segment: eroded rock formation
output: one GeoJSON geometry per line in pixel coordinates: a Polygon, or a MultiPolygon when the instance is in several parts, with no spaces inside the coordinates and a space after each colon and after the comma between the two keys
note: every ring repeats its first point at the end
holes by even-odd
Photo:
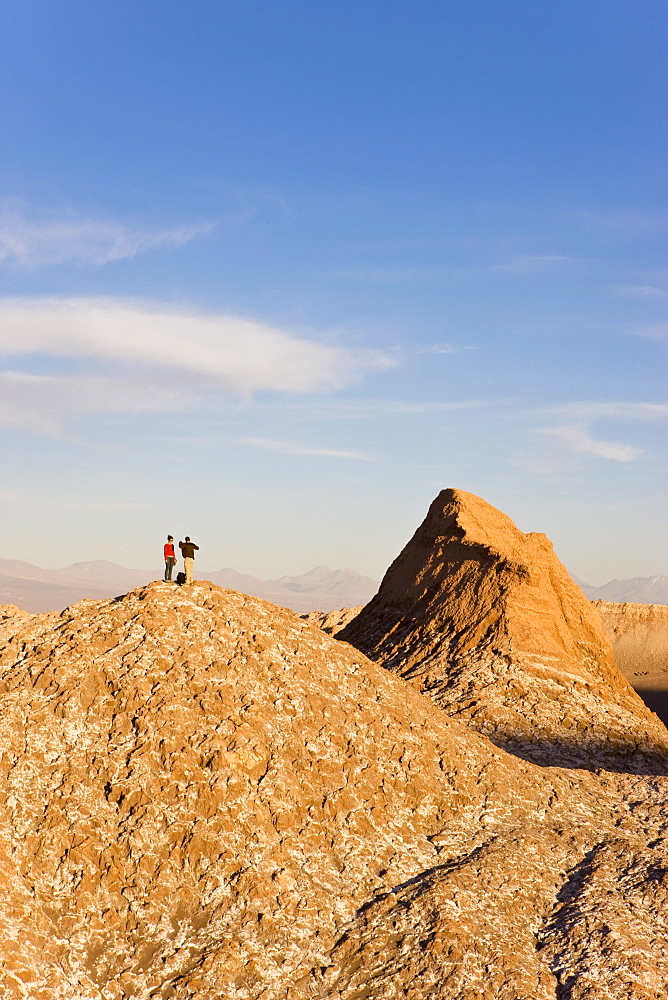
{"type": "Polygon", "coordinates": [[[630,603],[612,603],[604,601],[594,601],[594,606],[600,615],[614,651],[616,660],[620,670],[651,708],[657,713],[664,723],[668,725],[668,606],[630,603]]]}
{"type": "MultiPolygon", "coordinates": [[[[0,997],[19,1000],[531,1000],[664,1000],[668,987],[668,778],[621,771],[623,759],[639,771],[657,762],[665,731],[637,705],[601,650],[600,625],[565,634],[568,619],[545,623],[550,658],[541,674],[537,635],[512,631],[523,602],[513,588],[524,564],[506,550],[497,570],[494,552],[469,536],[458,542],[470,555],[479,600],[471,628],[477,644],[467,647],[465,635],[451,635],[450,648],[497,657],[497,643],[509,671],[533,677],[526,690],[537,693],[541,677],[548,695],[588,721],[597,704],[606,721],[633,716],[645,742],[635,755],[626,743],[615,751],[616,772],[538,766],[500,748],[471,728],[477,717],[461,712],[464,726],[412,685],[289,611],[209,583],[183,589],[154,583],[113,601],[84,601],[60,614],[30,615],[4,608],[0,669],[0,997]],[[503,583],[500,613],[479,568],[486,564],[503,583]],[[575,690],[569,703],[561,693],[558,670],[567,670],[575,690]],[[585,649],[591,657],[574,669],[569,658],[585,649]],[[607,711],[619,696],[625,716],[607,711]]],[[[426,611],[437,607],[434,572],[426,564],[423,582],[426,611]]],[[[495,684],[480,683],[477,697],[497,708],[495,684]]],[[[528,586],[540,589],[548,569],[528,569],[528,586]]],[[[495,673],[482,663],[482,681],[495,673]]]]}
{"type": "Polygon", "coordinates": [[[388,570],[376,596],[338,636],[415,685],[449,713],[505,747],[544,764],[664,771],[668,762],[668,733],[615,666],[614,656],[600,618],[558,560],[548,539],[539,533],[522,534],[507,516],[476,496],[457,490],[444,490],[432,504],[424,522],[388,570]]]}
{"type": "Polygon", "coordinates": [[[331,635],[336,635],[344,628],[361,612],[363,605],[351,607],[346,607],[330,612],[323,612],[313,611],[301,616],[303,620],[318,626],[323,631],[331,635]]]}
{"type": "Polygon", "coordinates": [[[640,679],[644,678],[649,686],[657,680],[664,684],[668,681],[668,606],[628,603],[613,603],[595,600],[594,605],[601,618],[614,651],[617,664],[626,677],[637,686],[644,686],[640,679]]]}

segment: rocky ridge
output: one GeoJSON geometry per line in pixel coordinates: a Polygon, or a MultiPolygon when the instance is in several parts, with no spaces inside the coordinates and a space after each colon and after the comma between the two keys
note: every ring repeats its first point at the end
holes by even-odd
{"type": "Polygon", "coordinates": [[[322,612],[314,611],[301,616],[303,620],[307,621],[317,626],[323,631],[331,635],[336,635],[351,622],[361,612],[364,605],[358,605],[351,607],[346,607],[329,612],[322,612]]]}
{"type": "Polygon", "coordinates": [[[620,976],[643,998],[659,998],[667,977],[658,940],[666,927],[666,793],[656,779],[544,769],[505,753],[449,717],[399,678],[285,610],[208,584],[182,590],[155,583],[114,602],[83,602],[60,615],[6,616],[7,642],[0,661],[2,698],[0,836],[3,854],[2,995],[43,1000],[146,998],[300,998],[353,997],[385,997],[555,1000],[560,983],[572,980],[591,987],[594,966],[599,998],[617,997],[620,976]],[[623,855],[629,894],[609,896],[620,877],[614,858],[623,855]]]}
{"type": "Polygon", "coordinates": [[[539,763],[626,770],[665,771],[668,761],[666,730],[615,666],[614,655],[600,618],[558,560],[548,539],[539,533],[522,534],[507,516],[476,496],[457,490],[445,490],[435,499],[422,525],[389,568],[375,597],[337,636],[408,680],[454,717],[491,738],[494,742],[539,763]]]}
{"type": "MultiPolygon", "coordinates": [[[[6,607],[0,614],[0,774],[0,996],[20,1000],[329,1000],[664,1000],[668,986],[668,778],[638,772],[654,764],[667,731],[629,700],[627,709],[654,746],[615,747],[613,772],[537,765],[501,748],[445,711],[405,680],[285,609],[205,582],[181,589],[156,582],[112,601],[84,601],[59,614],[31,615],[6,607]]],[[[525,632],[516,628],[515,559],[494,635],[523,650],[525,632]]],[[[624,685],[610,667],[612,690],[605,698],[606,662],[581,667],[586,680],[594,674],[602,716],[624,685]]],[[[568,621],[573,649],[596,649],[601,636],[578,618],[568,621]]],[[[548,656],[570,652],[561,620],[546,624],[548,656]]],[[[593,702],[582,698],[582,718],[589,725],[593,702]]],[[[487,698],[485,664],[477,697],[487,698]]],[[[573,744],[552,746],[568,759],[573,744]]],[[[539,593],[537,614],[544,612],[546,595],[539,593]]],[[[491,561],[491,585],[502,575],[491,561]]],[[[548,697],[556,691],[547,673],[548,697]]]]}

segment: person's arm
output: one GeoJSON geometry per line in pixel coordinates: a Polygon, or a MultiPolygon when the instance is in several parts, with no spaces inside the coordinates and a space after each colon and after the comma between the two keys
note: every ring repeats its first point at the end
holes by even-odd
{"type": "Polygon", "coordinates": [[[193,547],[194,549],[199,550],[199,546],[193,543],[193,547]]]}

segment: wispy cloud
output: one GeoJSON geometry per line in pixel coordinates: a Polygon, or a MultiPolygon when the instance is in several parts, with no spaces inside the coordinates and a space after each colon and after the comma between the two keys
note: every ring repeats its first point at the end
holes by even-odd
{"type": "Polygon", "coordinates": [[[539,432],[555,439],[569,450],[576,452],[594,455],[598,457],[619,462],[630,462],[642,454],[642,450],[629,445],[617,442],[594,438],[585,426],[571,425],[563,425],[544,429],[539,432]]]}
{"type": "Polygon", "coordinates": [[[3,398],[0,407],[0,423],[54,435],[59,433],[63,422],[90,413],[132,414],[177,411],[223,394],[238,401],[247,401],[256,393],[315,394],[343,388],[371,369],[386,369],[394,363],[387,354],[321,343],[262,323],[222,314],[203,314],[183,309],[171,309],[159,304],[107,299],[76,298],[72,299],[0,299],[0,356],[12,357],[11,369],[0,375],[3,398]],[[32,355],[39,356],[40,370],[33,371],[32,355]],[[56,363],[57,373],[48,372],[56,363]]]}
{"type": "Polygon", "coordinates": [[[593,420],[603,418],[615,418],[625,420],[655,421],[668,418],[668,404],[658,403],[616,401],[612,402],[584,401],[565,404],[547,409],[542,412],[578,420],[593,420]]]}
{"type": "MultiPolygon", "coordinates": [[[[562,418],[556,426],[538,428],[533,432],[534,440],[549,439],[562,450],[576,453],[593,455],[597,457],[618,462],[631,462],[643,453],[642,449],[630,444],[602,437],[594,433],[592,426],[597,421],[611,421],[617,424],[632,422],[655,422],[668,419],[668,405],[663,403],[616,401],[579,401],[541,409],[539,414],[562,418]]],[[[558,455],[555,451],[551,456],[531,454],[528,459],[536,471],[552,470],[558,455]]]]}
{"type": "Polygon", "coordinates": [[[477,351],[479,348],[467,345],[455,345],[446,343],[432,345],[418,350],[416,353],[421,354],[429,354],[446,355],[458,353],[466,351],[477,351]]]}
{"type": "Polygon", "coordinates": [[[201,314],[193,311],[172,309],[156,303],[142,303],[106,298],[45,299],[0,299],[0,353],[7,355],[40,354],[55,357],[74,357],[139,366],[158,371],[178,372],[185,384],[214,387],[244,395],[263,390],[298,393],[320,392],[341,388],[366,370],[389,368],[393,363],[387,355],[377,351],[351,350],[303,338],[266,324],[223,314],[201,314]]]}
{"type": "Polygon", "coordinates": [[[315,456],[341,459],[370,460],[369,456],[354,451],[331,449],[309,446],[294,442],[276,440],[264,437],[247,437],[239,439],[239,443],[248,446],[291,456],[315,456]]]}
{"type": "Polygon", "coordinates": [[[67,264],[77,264],[99,266],[125,259],[130,259],[154,249],[179,248],[211,230],[216,223],[211,223],[162,229],[148,229],[130,226],[114,220],[74,218],[64,218],[35,221],[28,218],[23,211],[15,206],[5,206],[0,212],[0,262],[12,263],[29,268],[67,264]]]}
{"type": "Polygon", "coordinates": [[[493,266],[492,270],[521,275],[541,274],[564,266],[583,263],[585,259],[561,254],[534,254],[514,257],[507,261],[493,266]]]}
{"type": "Polygon", "coordinates": [[[625,298],[636,298],[644,300],[661,300],[668,297],[668,291],[664,288],[653,285],[623,285],[618,287],[614,290],[616,295],[625,298]]]}
{"type": "Polygon", "coordinates": [[[490,400],[477,400],[454,402],[432,402],[373,399],[336,399],[309,403],[308,410],[301,404],[291,404],[288,408],[291,415],[298,417],[302,416],[310,420],[348,419],[353,420],[383,418],[395,416],[413,416],[468,410],[485,409],[509,405],[508,401],[490,400]]]}

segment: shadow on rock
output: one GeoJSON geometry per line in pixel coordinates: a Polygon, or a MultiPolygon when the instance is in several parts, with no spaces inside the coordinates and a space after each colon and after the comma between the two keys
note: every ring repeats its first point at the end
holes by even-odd
{"type": "Polygon", "coordinates": [[[658,716],[667,727],[668,725],[668,690],[649,690],[636,689],[637,693],[642,699],[646,706],[658,716]]]}
{"type": "Polygon", "coordinates": [[[506,738],[498,731],[487,736],[493,744],[506,752],[539,766],[573,768],[594,771],[602,770],[625,774],[668,776],[668,756],[658,748],[655,753],[648,747],[629,752],[628,748],[616,747],[608,741],[593,736],[576,738],[561,737],[543,738],[538,737],[530,741],[517,742],[513,737],[506,738]]]}

